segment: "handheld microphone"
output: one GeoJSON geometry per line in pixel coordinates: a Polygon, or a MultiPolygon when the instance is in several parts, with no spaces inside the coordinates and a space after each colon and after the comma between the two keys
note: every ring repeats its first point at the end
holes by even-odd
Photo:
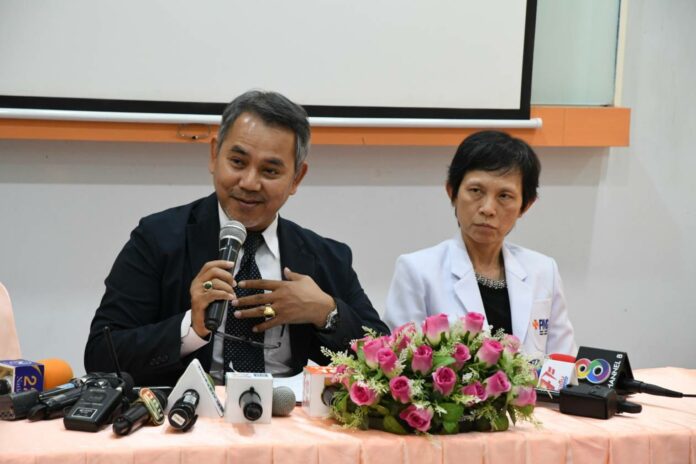
{"type": "MultiPolygon", "coordinates": [[[[230,221],[221,228],[219,236],[219,259],[236,262],[240,250],[246,238],[247,233],[244,225],[237,221],[230,221]]],[[[205,321],[205,327],[215,334],[221,324],[228,302],[225,300],[216,300],[206,308],[205,321]]],[[[234,267],[229,272],[234,273],[234,267]]]]}
{"type": "Polygon", "coordinates": [[[268,373],[227,372],[225,375],[226,389],[225,421],[231,423],[255,423],[259,424],[271,422],[273,397],[273,376],[268,373]]]}
{"type": "Polygon", "coordinates": [[[239,407],[241,408],[244,418],[250,421],[256,421],[263,415],[263,408],[261,402],[261,397],[257,391],[255,391],[253,387],[251,387],[242,393],[239,398],[239,407]]]}
{"type": "Polygon", "coordinates": [[[185,432],[192,428],[197,420],[198,416],[196,413],[196,409],[199,403],[200,397],[197,391],[193,389],[187,389],[184,393],[176,402],[172,407],[168,416],[169,423],[173,428],[185,432]]]}
{"type": "Polygon", "coordinates": [[[80,398],[82,394],[82,389],[78,387],[67,390],[63,392],[47,398],[41,399],[27,412],[27,419],[30,421],[45,420],[63,417],[65,409],[76,403],[80,398]]]}
{"type": "Polygon", "coordinates": [[[139,391],[139,399],[124,413],[114,419],[112,428],[114,433],[121,436],[125,436],[149,423],[156,425],[161,425],[164,421],[164,414],[163,410],[166,406],[167,402],[166,396],[160,391],[142,387],[139,391]]]}
{"type": "Polygon", "coordinates": [[[286,386],[280,386],[273,389],[272,408],[272,416],[281,416],[279,417],[288,416],[295,409],[296,397],[292,389],[286,386]]]}
{"type": "MultiPolygon", "coordinates": [[[[30,410],[42,402],[44,402],[53,397],[79,388],[87,377],[72,379],[72,371],[65,361],[55,359],[44,360],[44,388],[42,393],[35,389],[11,392],[13,387],[8,387],[9,391],[4,394],[0,394],[0,420],[16,420],[26,418],[30,410]],[[56,382],[61,384],[56,386],[56,382]]],[[[0,381],[0,386],[4,383],[0,381]]]]}

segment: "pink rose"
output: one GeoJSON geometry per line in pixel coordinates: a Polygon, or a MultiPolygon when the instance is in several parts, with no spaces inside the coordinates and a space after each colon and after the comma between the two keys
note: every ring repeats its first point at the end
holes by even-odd
{"type": "Polygon", "coordinates": [[[506,334],[503,338],[502,343],[506,352],[509,352],[510,354],[514,354],[518,353],[521,345],[520,339],[514,335],[506,334]]]}
{"type": "Polygon", "coordinates": [[[394,352],[388,347],[385,347],[380,349],[377,353],[377,357],[378,363],[383,372],[388,376],[394,372],[396,365],[398,359],[394,352]]]}
{"type": "Polygon", "coordinates": [[[363,337],[363,338],[355,340],[352,341],[350,346],[352,351],[356,353],[358,352],[360,345],[369,340],[369,337],[363,337]]]}
{"type": "Polygon", "coordinates": [[[402,334],[407,336],[412,337],[417,333],[417,328],[415,322],[409,322],[396,328],[392,332],[392,334],[397,336],[402,334]]]}
{"type": "Polygon", "coordinates": [[[448,316],[445,314],[438,314],[433,316],[427,317],[423,323],[422,329],[424,334],[432,345],[436,346],[441,342],[443,335],[446,335],[449,331],[449,325],[448,316]]]}
{"type": "Polygon", "coordinates": [[[457,370],[461,369],[465,362],[472,358],[468,347],[461,343],[456,343],[454,346],[453,358],[455,359],[455,363],[453,364],[453,368],[457,370]]]}
{"type": "MultiPolygon", "coordinates": [[[[478,381],[473,383],[465,386],[460,389],[460,392],[465,395],[469,395],[477,398],[481,402],[486,400],[488,396],[485,387],[478,381]]],[[[466,405],[470,406],[476,403],[476,401],[472,401],[466,405]]]]}
{"type": "Polygon", "coordinates": [[[346,366],[347,365],[342,364],[337,366],[336,367],[334,373],[332,374],[331,381],[333,384],[339,383],[343,384],[347,389],[350,384],[350,376],[354,371],[346,366]]]}
{"type": "Polygon", "coordinates": [[[449,396],[453,390],[456,382],[457,381],[457,377],[455,373],[451,368],[442,366],[438,368],[432,375],[433,381],[434,389],[440,393],[444,396],[449,396]]]}
{"type": "Polygon", "coordinates": [[[349,394],[351,399],[355,404],[360,406],[365,405],[369,406],[376,403],[378,399],[376,392],[363,382],[356,382],[350,387],[349,394]]]}
{"type": "Polygon", "coordinates": [[[510,391],[511,385],[505,373],[501,369],[484,381],[486,386],[486,392],[489,397],[497,397],[506,392],[510,391]]]}
{"type": "Polygon", "coordinates": [[[408,378],[404,376],[397,376],[390,380],[389,384],[390,390],[392,396],[395,400],[405,404],[409,403],[411,399],[411,389],[410,382],[408,378]]]}
{"type": "Polygon", "coordinates": [[[529,405],[535,405],[537,397],[535,388],[531,387],[513,387],[514,398],[512,402],[513,405],[521,407],[529,405]]]}
{"type": "Polygon", "coordinates": [[[405,334],[397,337],[393,335],[390,337],[390,343],[394,348],[395,351],[399,353],[409,345],[411,338],[405,334]]]}
{"type": "Polygon", "coordinates": [[[478,334],[482,330],[485,317],[483,314],[475,312],[469,312],[463,317],[461,319],[463,323],[464,330],[474,335],[478,334]]]}
{"type": "Polygon", "coordinates": [[[365,357],[365,361],[367,365],[371,368],[376,368],[379,364],[377,357],[377,354],[380,349],[384,347],[384,339],[381,337],[365,342],[362,348],[365,357]]]}
{"type": "Polygon", "coordinates": [[[418,409],[415,405],[411,405],[400,413],[399,417],[407,422],[410,427],[422,432],[427,432],[430,427],[431,420],[433,416],[433,412],[430,408],[426,409],[418,409]]]}
{"type": "Polygon", "coordinates": [[[418,372],[424,375],[428,373],[432,366],[432,348],[426,345],[420,345],[413,354],[412,362],[411,363],[411,367],[414,372],[418,372]]]}
{"type": "Polygon", "coordinates": [[[394,345],[394,350],[398,352],[402,351],[410,342],[412,338],[417,332],[417,328],[414,322],[410,322],[405,324],[394,329],[390,338],[390,344],[394,345]]]}
{"type": "Polygon", "coordinates": [[[491,366],[496,364],[500,358],[501,355],[504,348],[501,343],[493,339],[487,339],[483,341],[482,345],[479,349],[476,356],[478,360],[484,363],[488,366],[491,366]]]}

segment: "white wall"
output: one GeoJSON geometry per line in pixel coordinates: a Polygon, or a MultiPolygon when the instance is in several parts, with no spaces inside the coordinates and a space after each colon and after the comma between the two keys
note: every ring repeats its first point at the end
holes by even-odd
{"type": "MultiPolygon", "coordinates": [[[[696,4],[687,0],[661,3],[634,0],[630,4],[623,103],[633,109],[630,149],[539,149],[543,166],[541,198],[512,234],[513,241],[556,257],[564,280],[569,305],[579,344],[628,350],[633,367],[673,365],[696,368],[695,314],[696,246],[692,237],[696,231],[696,155],[688,138],[696,125],[696,98],[691,87],[696,70],[696,44],[690,33],[696,18],[696,4]]],[[[103,291],[103,281],[117,253],[142,215],[208,194],[211,190],[206,164],[207,147],[195,145],[22,141],[0,141],[0,279],[12,293],[23,353],[28,359],[55,356],[67,359],[79,373],[82,369],[82,353],[91,318],[103,291]]],[[[433,244],[455,233],[455,223],[442,186],[453,148],[413,147],[316,147],[310,156],[310,172],[298,194],[288,202],[282,214],[324,234],[350,243],[359,276],[378,309],[382,310],[396,255],[433,244]]]]}

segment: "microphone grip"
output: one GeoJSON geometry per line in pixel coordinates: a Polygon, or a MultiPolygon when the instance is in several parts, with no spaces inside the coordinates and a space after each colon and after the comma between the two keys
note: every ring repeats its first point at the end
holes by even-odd
{"type": "Polygon", "coordinates": [[[142,402],[139,402],[130,408],[123,414],[116,418],[113,423],[113,431],[118,435],[124,436],[133,432],[149,422],[150,418],[150,414],[146,407],[142,402]]]}
{"type": "MultiPolygon", "coordinates": [[[[217,331],[222,322],[228,304],[227,300],[216,300],[206,308],[206,311],[204,323],[205,327],[213,333],[217,331]]],[[[242,243],[237,240],[229,238],[226,238],[220,241],[220,250],[219,259],[234,262],[237,260],[242,243]]],[[[234,272],[234,267],[229,270],[230,274],[234,272]]]]}
{"type": "Polygon", "coordinates": [[[206,310],[206,314],[204,323],[206,328],[207,329],[214,333],[217,331],[222,322],[223,316],[227,307],[227,300],[215,300],[206,310]]]}

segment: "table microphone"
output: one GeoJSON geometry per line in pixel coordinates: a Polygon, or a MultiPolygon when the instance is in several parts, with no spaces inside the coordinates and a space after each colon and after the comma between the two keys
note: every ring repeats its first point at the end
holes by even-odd
{"type": "Polygon", "coordinates": [[[296,403],[296,398],[295,394],[291,388],[286,386],[280,386],[273,389],[272,408],[272,416],[280,417],[287,416],[294,410],[296,403]]]}
{"type": "Polygon", "coordinates": [[[625,395],[639,393],[677,398],[688,397],[694,397],[694,394],[687,394],[639,381],[635,379],[631,368],[627,353],[625,352],[580,346],[575,364],[579,382],[595,385],[604,385],[616,389],[618,394],[625,395]]]}
{"type": "MultiPolygon", "coordinates": [[[[221,228],[219,236],[219,259],[234,262],[236,262],[240,250],[246,238],[247,234],[244,225],[237,221],[229,221],[221,228]]],[[[217,331],[221,323],[228,304],[228,300],[216,300],[206,308],[204,324],[207,329],[214,333],[217,331]]],[[[234,273],[234,267],[228,270],[230,273],[234,273]]]]}
{"type": "Polygon", "coordinates": [[[194,425],[197,420],[198,416],[196,413],[196,409],[199,403],[200,397],[198,393],[195,389],[187,389],[184,393],[175,403],[170,410],[168,417],[169,423],[173,428],[186,432],[194,425]]]}
{"type": "Polygon", "coordinates": [[[156,425],[161,425],[164,421],[164,409],[167,403],[167,397],[160,391],[143,387],[139,389],[139,399],[124,413],[114,419],[113,428],[114,433],[121,436],[125,436],[149,423],[156,425]]]}
{"type": "Polygon", "coordinates": [[[37,361],[44,365],[44,390],[49,390],[66,383],[75,376],[74,375],[71,366],[64,360],[57,358],[48,358],[37,361]]]}
{"type": "Polygon", "coordinates": [[[32,390],[44,391],[52,389],[67,382],[74,377],[70,366],[66,361],[56,358],[52,358],[33,362],[20,359],[14,360],[6,360],[0,361],[0,395],[4,395],[12,393],[18,393],[23,391],[32,390]]]}

